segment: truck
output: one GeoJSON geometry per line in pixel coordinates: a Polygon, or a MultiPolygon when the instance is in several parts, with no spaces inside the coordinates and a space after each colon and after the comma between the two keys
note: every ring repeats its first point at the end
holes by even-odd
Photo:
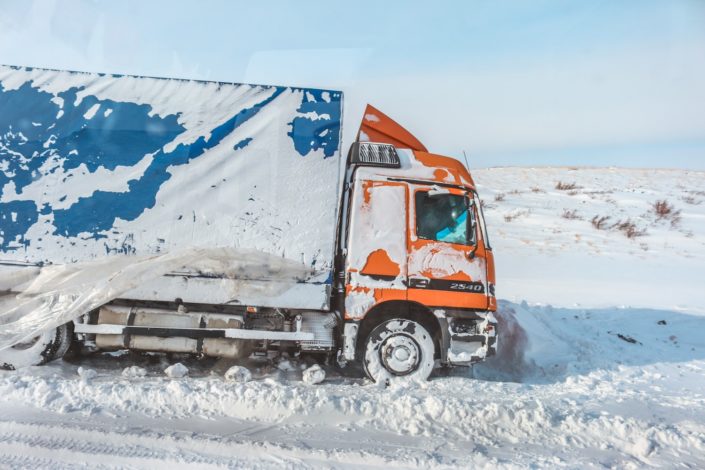
{"type": "MultiPolygon", "coordinates": [[[[468,168],[456,159],[431,153],[413,134],[369,104],[354,140],[343,150],[343,95],[342,91],[0,66],[0,274],[12,278],[52,269],[83,277],[82,291],[62,296],[73,301],[61,304],[54,298],[42,321],[18,321],[19,313],[0,315],[0,334],[19,331],[10,344],[0,344],[0,366],[9,369],[41,364],[60,358],[75,344],[99,351],[136,350],[243,359],[253,354],[317,354],[342,366],[358,364],[373,382],[428,379],[435,367],[468,366],[496,353],[497,334],[494,260],[477,190],[468,168]],[[131,264],[155,262],[169,255],[172,262],[150,276],[124,274],[131,264]],[[75,301],[89,289],[94,303],[75,301]],[[96,267],[116,270],[103,278],[96,267]],[[13,325],[33,323],[32,328],[12,330],[13,325]],[[118,289],[113,282],[131,280],[118,289]]],[[[8,289],[0,298],[23,298],[23,291],[8,289]]]]}

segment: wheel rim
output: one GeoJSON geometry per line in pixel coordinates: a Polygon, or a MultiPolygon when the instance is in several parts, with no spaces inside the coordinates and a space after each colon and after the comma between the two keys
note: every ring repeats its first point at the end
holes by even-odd
{"type": "Polygon", "coordinates": [[[395,375],[406,375],[417,369],[421,359],[421,351],[417,342],[410,336],[403,334],[398,334],[390,336],[384,340],[380,348],[381,358],[385,368],[391,373],[395,375]]]}
{"type": "Polygon", "coordinates": [[[41,336],[37,336],[33,338],[32,338],[20,343],[18,343],[12,346],[12,349],[21,350],[25,350],[29,349],[35,345],[36,345],[39,340],[40,340],[41,336]]]}

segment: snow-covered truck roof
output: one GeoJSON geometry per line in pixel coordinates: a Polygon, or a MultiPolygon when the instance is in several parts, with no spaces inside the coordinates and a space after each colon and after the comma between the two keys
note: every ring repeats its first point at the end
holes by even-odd
{"type": "Polygon", "coordinates": [[[305,267],[306,276],[279,278],[280,264],[253,273],[228,271],[226,259],[222,269],[178,269],[178,276],[162,277],[127,294],[131,298],[217,303],[241,303],[296,308],[320,308],[328,305],[327,287],[331,283],[340,178],[342,92],[329,90],[112,75],[0,66],[0,264],[5,266],[83,263],[110,256],[142,256],[196,249],[222,248],[263,254],[263,260],[284,259],[305,267]],[[232,283],[250,275],[252,282],[287,284],[274,291],[264,288],[240,295],[232,283]]]}

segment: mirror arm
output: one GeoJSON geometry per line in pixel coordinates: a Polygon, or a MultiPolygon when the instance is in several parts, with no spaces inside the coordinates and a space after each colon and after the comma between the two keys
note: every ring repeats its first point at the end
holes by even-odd
{"type": "Polygon", "coordinates": [[[472,248],[473,249],[466,254],[468,255],[466,255],[469,260],[473,260],[475,257],[477,249],[477,245],[476,245],[472,248]]]}

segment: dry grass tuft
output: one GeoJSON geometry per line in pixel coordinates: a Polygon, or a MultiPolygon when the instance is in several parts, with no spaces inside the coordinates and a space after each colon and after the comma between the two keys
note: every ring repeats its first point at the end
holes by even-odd
{"type": "Polygon", "coordinates": [[[518,210],[504,215],[504,218],[505,222],[511,222],[515,219],[519,218],[520,217],[527,216],[531,213],[530,212],[529,210],[518,210]]]}
{"type": "Polygon", "coordinates": [[[607,216],[601,216],[597,215],[592,218],[591,223],[594,228],[598,230],[603,230],[607,228],[606,224],[607,222],[611,217],[607,216]]]}
{"type": "Polygon", "coordinates": [[[693,196],[689,195],[682,197],[681,200],[688,204],[695,205],[699,205],[703,202],[702,201],[697,199],[693,196]]]}
{"type": "Polygon", "coordinates": [[[488,209],[493,209],[497,207],[495,204],[489,203],[485,201],[487,200],[481,199],[480,201],[480,205],[483,210],[488,209]]]}
{"type": "Polygon", "coordinates": [[[564,209],[562,214],[561,217],[565,219],[572,220],[580,220],[584,219],[582,217],[578,215],[577,210],[572,210],[564,209]]]}
{"type": "Polygon", "coordinates": [[[612,227],[622,232],[626,237],[630,239],[646,235],[646,230],[637,228],[636,224],[629,219],[623,221],[621,220],[614,224],[612,227]]]}
{"type": "Polygon", "coordinates": [[[555,189],[565,191],[569,191],[579,189],[581,188],[574,182],[568,183],[560,181],[556,183],[555,189]]]}

